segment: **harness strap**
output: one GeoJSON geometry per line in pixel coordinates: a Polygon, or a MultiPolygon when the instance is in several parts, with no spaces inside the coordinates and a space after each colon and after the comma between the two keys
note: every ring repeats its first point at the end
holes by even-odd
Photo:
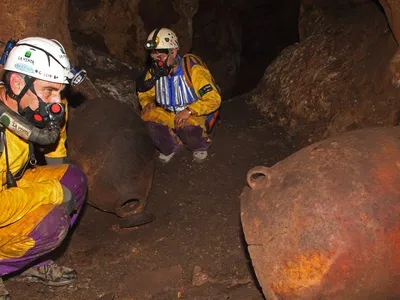
{"type": "Polygon", "coordinates": [[[4,151],[4,149],[5,144],[4,139],[6,137],[4,137],[6,129],[4,126],[0,125],[0,158],[3,153],[4,151]]]}
{"type": "Polygon", "coordinates": [[[2,145],[2,149],[1,154],[4,148],[5,152],[6,168],[6,184],[7,188],[17,187],[16,181],[13,175],[10,170],[9,161],[8,151],[5,133],[5,127],[1,126],[0,133],[0,142],[2,145]]]}
{"type": "Polygon", "coordinates": [[[189,86],[189,87],[194,88],[193,85],[191,78],[191,66],[192,68],[190,61],[190,57],[187,56],[189,55],[184,55],[182,61],[184,74],[186,81],[189,86]]]}
{"type": "MultiPolygon", "coordinates": [[[[201,58],[196,55],[189,53],[183,56],[182,60],[184,75],[188,85],[192,88],[194,88],[193,85],[191,77],[192,67],[197,64],[202,66],[206,69],[209,70],[206,64],[201,58]]],[[[221,92],[220,88],[216,83],[214,78],[210,72],[212,82],[215,87],[219,93],[221,92]]]]}
{"type": "Polygon", "coordinates": [[[0,126],[0,158],[1,156],[4,151],[5,144],[4,139],[5,131],[5,127],[1,125],[0,126]]]}

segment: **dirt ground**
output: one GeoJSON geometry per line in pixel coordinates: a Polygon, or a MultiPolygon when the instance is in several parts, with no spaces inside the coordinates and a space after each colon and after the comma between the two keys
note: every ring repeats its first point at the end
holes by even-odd
{"type": "Polygon", "coordinates": [[[240,224],[240,206],[239,197],[244,186],[247,171],[257,165],[270,166],[296,150],[292,143],[287,142],[283,130],[269,127],[252,108],[246,105],[243,97],[222,104],[222,120],[218,126],[208,160],[200,165],[192,162],[191,153],[185,151],[179,154],[167,165],[157,164],[153,187],[148,200],[148,209],[158,217],[153,223],[131,229],[119,229],[115,216],[87,206],[78,225],[58,257],[56,262],[75,268],[79,275],[78,279],[68,287],[52,288],[38,284],[28,284],[8,280],[4,283],[10,291],[13,299],[74,299],[78,300],[111,299],[163,299],[220,300],[224,299],[241,300],[264,300],[252,271],[240,224]]]}

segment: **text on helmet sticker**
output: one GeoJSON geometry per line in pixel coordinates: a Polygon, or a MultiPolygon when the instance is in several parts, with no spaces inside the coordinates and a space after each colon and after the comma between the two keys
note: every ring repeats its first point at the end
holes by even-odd
{"type": "Polygon", "coordinates": [[[35,61],[32,59],[28,57],[24,57],[20,56],[19,55],[18,60],[29,63],[33,65],[35,64],[35,61]]]}
{"type": "Polygon", "coordinates": [[[35,73],[35,70],[30,66],[25,64],[19,63],[15,64],[14,67],[18,70],[22,72],[33,73],[35,73]]]}
{"type": "Polygon", "coordinates": [[[43,77],[51,79],[53,78],[56,79],[58,78],[58,76],[48,73],[43,72],[45,71],[39,70],[35,70],[35,74],[36,73],[43,77]]]}

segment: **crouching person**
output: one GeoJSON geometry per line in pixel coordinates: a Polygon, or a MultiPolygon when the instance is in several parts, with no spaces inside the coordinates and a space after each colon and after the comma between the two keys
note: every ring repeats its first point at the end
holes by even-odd
{"type": "MultiPolygon", "coordinates": [[[[59,286],[69,284],[78,276],[73,269],[58,265],[50,260],[44,260],[43,256],[57,248],[62,242],[76,221],[84,202],[87,191],[87,180],[85,174],[76,166],[69,164],[57,164],[27,168],[28,163],[33,160],[32,134],[27,137],[26,132],[40,132],[40,143],[46,142],[46,134],[58,137],[61,124],[65,121],[65,108],[60,95],[66,84],[74,83],[69,60],[62,45],[58,41],[37,37],[23,39],[8,46],[2,57],[5,73],[0,86],[0,113],[10,112],[15,126],[0,123],[0,178],[2,185],[0,193],[0,276],[19,274],[15,279],[31,282],[40,282],[48,285],[59,286]],[[27,130],[15,130],[22,127],[27,130]]],[[[0,300],[9,299],[10,295],[0,279],[0,300]]]]}
{"type": "Polygon", "coordinates": [[[145,47],[148,51],[152,61],[152,67],[143,79],[138,81],[137,86],[139,102],[142,108],[142,118],[146,123],[151,137],[155,146],[160,151],[159,160],[164,163],[169,162],[178,150],[184,147],[192,151],[194,161],[201,163],[207,158],[209,148],[211,144],[210,132],[218,115],[221,99],[218,89],[210,72],[200,58],[190,54],[182,56],[178,53],[179,47],[178,39],[175,33],[168,28],[154,29],[148,37],[145,47]]]}

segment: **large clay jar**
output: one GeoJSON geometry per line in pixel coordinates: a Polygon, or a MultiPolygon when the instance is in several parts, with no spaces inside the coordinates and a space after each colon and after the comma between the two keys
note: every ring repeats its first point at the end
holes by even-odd
{"type": "Polygon", "coordinates": [[[155,165],[155,150],[143,122],[133,109],[121,102],[104,97],[87,101],[72,111],[68,132],[68,149],[69,157],[83,169],[88,177],[89,188],[88,203],[102,210],[113,213],[121,217],[125,217],[138,214],[144,210],[152,183],[155,165]]]}
{"type": "Polygon", "coordinates": [[[255,272],[266,299],[400,299],[400,127],[386,128],[382,127],[352,131],[313,144],[297,152],[270,168],[260,166],[250,170],[247,177],[248,186],[244,188],[241,198],[241,219],[249,252],[255,272]]]}

